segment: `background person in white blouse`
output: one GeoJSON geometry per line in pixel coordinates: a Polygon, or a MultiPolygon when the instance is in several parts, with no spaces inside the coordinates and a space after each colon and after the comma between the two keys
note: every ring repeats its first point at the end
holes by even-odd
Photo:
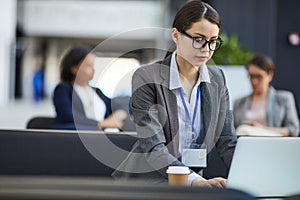
{"type": "Polygon", "coordinates": [[[257,54],[246,64],[251,84],[253,90],[251,94],[236,100],[234,103],[233,115],[234,113],[234,124],[237,129],[237,135],[241,135],[284,136],[299,136],[299,121],[295,104],[294,96],[291,92],[284,90],[277,90],[269,84],[273,80],[274,70],[274,65],[271,59],[264,55],[257,54]]]}
{"type": "Polygon", "coordinates": [[[93,66],[96,55],[92,54],[89,48],[81,47],[73,47],[66,53],[62,59],[60,67],[61,69],[61,81],[54,90],[53,101],[57,115],[55,121],[54,129],[66,129],[89,130],[103,130],[107,128],[115,128],[120,129],[123,124],[123,120],[127,117],[127,113],[123,110],[117,110],[112,113],[111,103],[111,99],[106,96],[99,88],[91,88],[88,83],[94,77],[94,70],[93,66]]]}

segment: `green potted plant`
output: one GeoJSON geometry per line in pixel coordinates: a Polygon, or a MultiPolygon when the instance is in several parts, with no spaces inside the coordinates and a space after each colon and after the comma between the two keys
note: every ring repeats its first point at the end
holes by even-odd
{"type": "Polygon", "coordinates": [[[247,61],[249,61],[250,60],[252,56],[252,52],[245,46],[243,46],[239,44],[237,35],[233,35],[229,37],[226,33],[221,33],[220,36],[222,38],[223,42],[221,48],[217,50],[214,54],[212,58],[212,61],[217,65],[245,65],[247,61]]]}

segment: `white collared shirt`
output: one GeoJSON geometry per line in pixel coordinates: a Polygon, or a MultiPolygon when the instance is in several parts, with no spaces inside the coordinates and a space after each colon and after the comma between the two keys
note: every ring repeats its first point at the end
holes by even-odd
{"type": "MultiPolygon", "coordinates": [[[[187,137],[190,137],[189,135],[187,136],[186,133],[191,133],[191,126],[186,125],[191,123],[188,121],[188,117],[184,107],[184,105],[180,96],[180,90],[184,91],[183,90],[180,80],[177,62],[176,61],[176,50],[172,55],[170,66],[170,78],[169,89],[175,93],[177,102],[178,110],[179,136],[179,152],[182,153],[182,148],[186,145],[187,137]]],[[[199,67],[199,77],[194,87],[193,87],[189,103],[187,97],[184,93],[184,98],[191,117],[193,119],[194,109],[197,102],[198,106],[197,109],[200,112],[196,112],[195,122],[194,125],[196,137],[195,138],[199,137],[202,125],[201,122],[201,94],[196,103],[196,96],[198,87],[201,82],[206,82],[210,83],[210,78],[207,67],[208,66],[204,65],[199,67]]],[[[189,175],[189,185],[196,178],[200,175],[193,173],[189,175]]]]}
{"type": "Polygon", "coordinates": [[[84,109],[85,114],[87,118],[96,120],[97,121],[103,121],[106,111],[106,107],[104,102],[90,86],[83,87],[75,83],[74,86],[74,88],[79,97],[82,102],[84,109]]]}

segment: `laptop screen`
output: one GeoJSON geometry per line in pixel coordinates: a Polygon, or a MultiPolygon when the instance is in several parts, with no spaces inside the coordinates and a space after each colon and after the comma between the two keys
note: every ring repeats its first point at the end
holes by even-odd
{"type": "Polygon", "coordinates": [[[228,177],[227,182],[227,187],[245,191],[257,197],[269,198],[279,198],[297,194],[300,194],[300,138],[284,137],[240,137],[238,140],[228,177]]]}

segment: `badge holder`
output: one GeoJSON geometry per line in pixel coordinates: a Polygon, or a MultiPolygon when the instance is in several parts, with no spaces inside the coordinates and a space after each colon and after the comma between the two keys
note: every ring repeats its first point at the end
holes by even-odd
{"type": "Polygon", "coordinates": [[[183,149],[182,154],[182,163],[187,166],[192,167],[199,167],[203,168],[207,167],[207,161],[206,157],[207,153],[207,146],[204,144],[200,144],[192,143],[189,148],[187,148],[183,149]]]}

